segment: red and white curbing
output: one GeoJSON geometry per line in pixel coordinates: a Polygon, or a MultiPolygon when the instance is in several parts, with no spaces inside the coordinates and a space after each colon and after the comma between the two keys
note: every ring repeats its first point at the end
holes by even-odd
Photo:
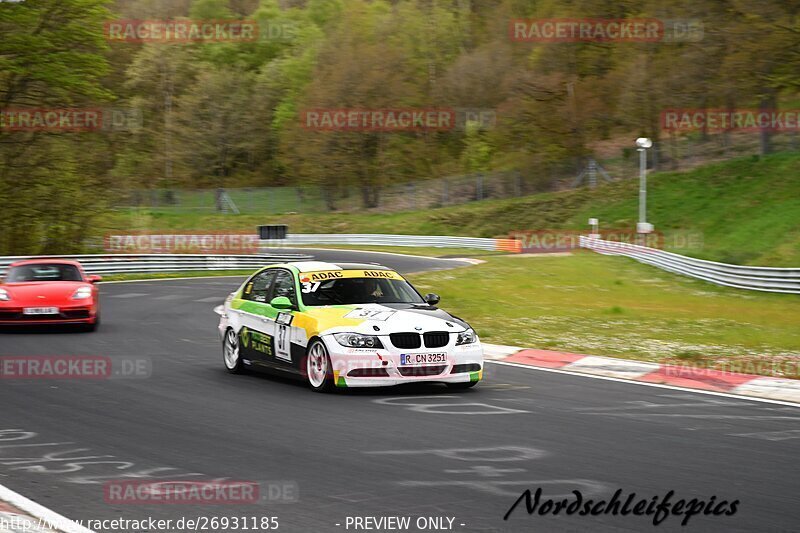
{"type": "Polygon", "coordinates": [[[56,533],[54,530],[44,527],[39,520],[15,507],[5,502],[0,501],[0,533],[17,533],[22,531],[34,533],[56,533]]]}
{"type": "Polygon", "coordinates": [[[590,375],[699,390],[763,398],[800,404],[800,380],[783,379],[683,366],[661,364],[613,358],[490,344],[483,343],[486,360],[590,375]]]}
{"type": "Polygon", "coordinates": [[[90,530],[15,492],[0,484],[0,533],[95,533],[90,530]]]}

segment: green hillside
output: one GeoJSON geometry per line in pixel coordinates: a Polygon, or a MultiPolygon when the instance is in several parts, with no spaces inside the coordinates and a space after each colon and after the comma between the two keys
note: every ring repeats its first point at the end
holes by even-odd
{"type": "MultiPolygon", "coordinates": [[[[686,249],[675,247],[675,242],[667,238],[666,247],[689,255],[738,264],[757,264],[775,266],[800,266],[800,155],[783,153],[760,158],[754,157],[741,158],[696,168],[690,171],[653,173],[649,178],[648,219],[669,237],[674,232],[695,232],[702,236],[703,247],[686,249]]],[[[122,230],[139,229],[252,230],[260,223],[286,223],[293,233],[376,233],[435,234],[492,237],[505,236],[512,230],[533,229],[586,229],[587,218],[599,217],[602,229],[630,230],[635,226],[638,206],[638,180],[627,180],[603,185],[592,190],[588,188],[536,195],[510,200],[492,200],[424,211],[395,213],[341,213],[295,214],[271,216],[174,214],[145,211],[115,215],[111,229],[122,230]]]]}

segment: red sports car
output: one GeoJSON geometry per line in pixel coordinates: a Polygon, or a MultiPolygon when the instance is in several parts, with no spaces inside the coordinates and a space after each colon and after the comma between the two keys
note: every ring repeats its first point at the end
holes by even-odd
{"type": "Polygon", "coordinates": [[[52,259],[38,259],[15,262],[10,265],[4,279],[0,284],[0,325],[24,325],[73,324],[81,325],[91,332],[99,325],[100,319],[98,289],[95,283],[101,280],[101,276],[93,275],[87,276],[78,262],[52,259]]]}

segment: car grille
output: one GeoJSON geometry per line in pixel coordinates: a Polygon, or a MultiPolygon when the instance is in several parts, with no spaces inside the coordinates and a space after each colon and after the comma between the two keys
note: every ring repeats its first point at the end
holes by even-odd
{"type": "Polygon", "coordinates": [[[0,320],[10,321],[27,322],[38,322],[50,320],[58,320],[60,317],[60,315],[24,315],[21,313],[14,315],[0,315],[0,320]]]}
{"type": "Polygon", "coordinates": [[[481,367],[480,364],[472,363],[470,364],[464,364],[454,365],[451,371],[451,375],[452,374],[481,371],[481,367]]]}
{"type": "Polygon", "coordinates": [[[16,321],[20,322],[33,321],[39,321],[51,319],[54,317],[58,317],[61,315],[24,315],[21,310],[17,311],[3,310],[5,311],[0,311],[0,320],[5,321],[16,321]]]}
{"type": "Polygon", "coordinates": [[[417,367],[398,367],[398,371],[401,375],[409,377],[412,376],[427,376],[438,375],[444,372],[447,366],[421,366],[417,367]]]}
{"type": "Polygon", "coordinates": [[[86,319],[90,318],[90,309],[82,309],[64,310],[57,315],[27,315],[23,314],[22,309],[2,309],[0,312],[0,321],[36,322],[55,321],[67,319],[86,319]]]}
{"type": "Polygon", "coordinates": [[[423,335],[425,346],[429,348],[434,348],[446,346],[449,342],[450,336],[448,332],[428,332],[423,335]]]}
{"type": "Polygon", "coordinates": [[[396,348],[409,349],[421,348],[421,339],[419,334],[410,332],[406,332],[402,333],[394,333],[389,335],[392,343],[396,348]]]}
{"type": "Polygon", "coordinates": [[[70,319],[74,319],[89,318],[91,312],[87,309],[83,310],[67,310],[62,313],[64,317],[70,319]]]}

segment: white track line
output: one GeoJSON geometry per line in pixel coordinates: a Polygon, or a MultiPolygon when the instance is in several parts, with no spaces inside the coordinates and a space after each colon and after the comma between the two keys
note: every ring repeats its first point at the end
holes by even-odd
{"type": "Polygon", "coordinates": [[[492,360],[487,360],[484,362],[495,364],[509,366],[531,370],[563,374],[593,379],[598,379],[628,384],[661,388],[686,392],[725,397],[755,402],[767,403],[800,408],[800,404],[790,402],[735,394],[682,387],[671,385],[644,382],[598,375],[588,374],[559,369],[538,367],[516,363],[492,360]]]}
{"type": "Polygon", "coordinates": [[[91,530],[79,525],[65,517],[21,495],[0,484],[0,499],[42,521],[44,525],[56,527],[65,533],[95,533],[91,530]]]}

